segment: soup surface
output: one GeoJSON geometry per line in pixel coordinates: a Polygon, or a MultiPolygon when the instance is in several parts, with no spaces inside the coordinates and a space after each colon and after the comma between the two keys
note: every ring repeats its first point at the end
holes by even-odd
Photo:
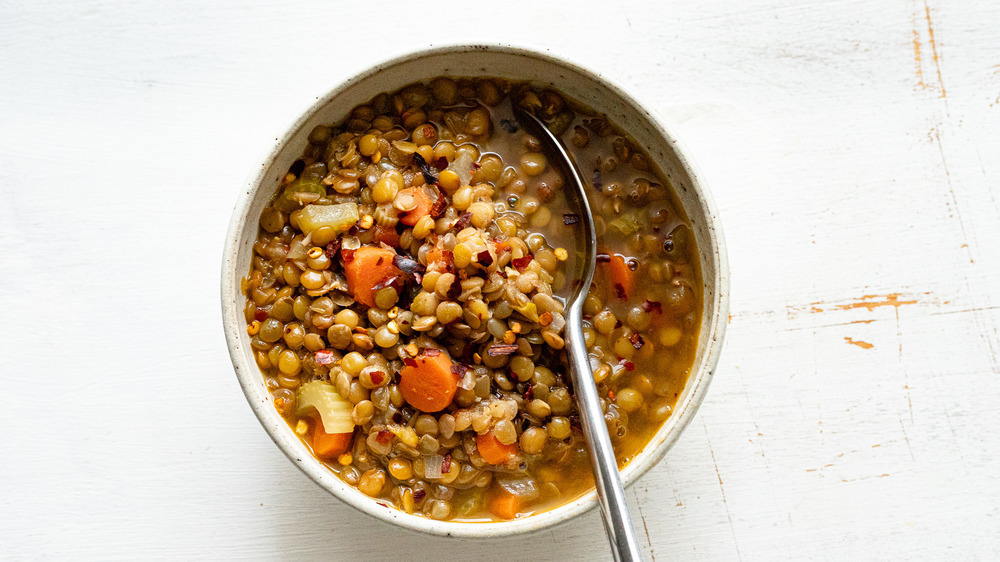
{"type": "Polygon", "coordinates": [[[599,115],[553,91],[497,79],[441,78],[376,96],[339,124],[314,128],[305,153],[292,166],[261,215],[251,270],[243,282],[247,328],[255,356],[278,410],[313,453],[351,486],[403,511],[443,520],[508,520],[557,507],[594,488],[564,351],[564,298],[570,287],[580,217],[566,204],[560,175],[550,166],[538,140],[519,129],[510,104],[519,104],[543,118],[568,147],[585,179],[598,233],[598,265],[585,305],[584,333],[619,466],[625,466],[649,441],[670,413],[688,378],[696,350],[702,304],[700,267],[691,228],[666,180],[624,132],[599,115]]]}

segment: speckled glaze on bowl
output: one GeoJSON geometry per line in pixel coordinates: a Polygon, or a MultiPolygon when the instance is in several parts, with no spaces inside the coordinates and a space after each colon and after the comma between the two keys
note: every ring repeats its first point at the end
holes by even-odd
{"type": "Polygon", "coordinates": [[[234,369],[250,405],[263,427],[288,458],[317,484],[356,509],[389,523],[436,535],[459,537],[498,537],[540,530],[580,515],[597,505],[595,491],[553,510],[513,521],[482,523],[439,521],[405,513],[381,504],[343,482],[311,454],[273,407],[271,397],[252,355],[243,315],[245,299],[240,290],[240,279],[248,273],[260,213],[291,164],[305,151],[308,133],[317,125],[340,122],[354,106],[365,102],[379,92],[395,90],[411,82],[447,75],[462,77],[491,76],[530,81],[553,88],[608,116],[609,120],[625,129],[646,151],[672,183],[692,225],[700,253],[704,286],[703,319],[693,371],[674,411],[643,451],[621,472],[626,486],[634,482],[664,456],[694,415],[705,394],[717,364],[728,317],[728,268],[725,246],[715,206],[699,172],[662,120],[618,87],[600,75],[549,54],[503,45],[461,45],[435,48],[402,56],[374,67],[350,79],[323,96],[290,126],[242,189],[229,225],[222,263],[221,296],[224,329],[234,369]]]}

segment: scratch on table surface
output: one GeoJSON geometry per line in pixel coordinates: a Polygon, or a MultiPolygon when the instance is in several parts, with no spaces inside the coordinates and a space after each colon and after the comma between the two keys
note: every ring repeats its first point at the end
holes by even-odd
{"type": "Polygon", "coordinates": [[[649,547],[651,560],[655,562],[655,556],[651,539],[646,520],[645,519],[641,504],[639,501],[638,495],[633,491],[633,494],[636,500],[638,509],[645,533],[649,547]]]}
{"type": "Polygon", "coordinates": [[[844,340],[848,343],[862,348],[863,349],[871,349],[875,347],[874,344],[861,340],[855,340],[850,337],[844,337],[844,340]]]}
{"type": "Polygon", "coordinates": [[[906,432],[905,427],[901,418],[899,418],[899,421],[904,439],[906,443],[908,451],[913,461],[916,462],[915,458],[910,441],[906,432]]]}
{"type": "Polygon", "coordinates": [[[897,330],[898,346],[898,362],[903,373],[905,394],[907,400],[911,423],[914,423],[912,400],[909,384],[909,373],[904,359],[903,348],[903,340],[898,306],[895,310],[895,318],[897,330]]]}
{"type": "Polygon", "coordinates": [[[887,472],[879,475],[866,476],[857,478],[847,479],[841,479],[841,482],[846,483],[870,479],[875,478],[883,478],[891,476],[887,472]]]}
{"type": "Polygon", "coordinates": [[[724,485],[713,448],[711,444],[710,437],[708,431],[707,426],[703,422],[703,427],[706,435],[706,439],[712,459],[715,472],[719,483],[722,500],[725,507],[726,513],[738,559],[742,561],[742,556],[740,552],[739,546],[732,518],[731,512],[728,505],[725,494],[724,485]]]}

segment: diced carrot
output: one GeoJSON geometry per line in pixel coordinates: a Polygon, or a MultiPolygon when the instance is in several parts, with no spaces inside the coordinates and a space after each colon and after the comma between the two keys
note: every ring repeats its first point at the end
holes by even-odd
{"type": "Polygon", "coordinates": [[[624,256],[620,254],[615,254],[610,257],[609,268],[610,279],[612,286],[612,294],[621,300],[626,300],[632,293],[634,282],[634,273],[629,267],[624,256]]]}
{"type": "Polygon", "coordinates": [[[415,408],[424,412],[437,412],[447,407],[452,401],[456,392],[459,379],[458,374],[452,371],[452,362],[443,351],[435,355],[422,354],[414,358],[414,364],[408,364],[400,372],[399,388],[406,402],[415,408]]]}
{"type": "Polygon", "coordinates": [[[489,504],[489,509],[492,514],[501,519],[511,520],[517,517],[518,513],[522,506],[519,498],[505,491],[497,491],[491,498],[489,504]]]}
{"type": "Polygon", "coordinates": [[[511,457],[517,453],[518,448],[516,444],[505,445],[496,438],[492,429],[484,434],[480,434],[476,436],[477,446],[480,454],[489,464],[498,465],[506,463],[511,457]]]}
{"type": "Polygon", "coordinates": [[[384,227],[380,225],[375,225],[373,232],[373,238],[374,242],[379,243],[379,242],[384,243],[392,247],[398,247],[400,238],[399,234],[394,228],[388,227],[384,227]]]}
{"type": "Polygon", "coordinates": [[[450,253],[446,253],[446,251],[440,248],[435,247],[430,249],[426,254],[427,264],[429,268],[433,264],[439,264],[443,268],[447,268],[451,260],[450,253]]]}
{"type": "Polygon", "coordinates": [[[312,444],[314,453],[319,457],[326,459],[333,459],[346,452],[350,449],[353,433],[335,433],[331,434],[325,432],[322,421],[317,417],[314,421],[313,425],[312,444]]]}
{"type": "Polygon", "coordinates": [[[415,225],[420,218],[429,214],[433,206],[437,199],[432,197],[427,190],[421,187],[414,187],[402,190],[398,193],[407,193],[413,196],[416,202],[416,208],[410,211],[400,213],[400,220],[403,224],[411,226],[415,225]]]}
{"type": "Polygon", "coordinates": [[[356,300],[370,307],[375,306],[374,287],[388,278],[402,273],[395,267],[394,262],[395,253],[389,249],[366,246],[362,246],[350,254],[345,254],[345,277],[349,288],[356,300]]]}

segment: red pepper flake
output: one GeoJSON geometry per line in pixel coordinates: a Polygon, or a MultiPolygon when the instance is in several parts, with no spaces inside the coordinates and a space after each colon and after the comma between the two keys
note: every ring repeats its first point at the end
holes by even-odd
{"type": "Polygon", "coordinates": [[[379,505],[383,507],[387,508],[390,507],[386,504],[382,502],[375,502],[379,505]]]}
{"type": "Polygon", "coordinates": [[[417,362],[413,358],[408,357],[404,358],[403,359],[404,364],[411,367],[415,367],[417,366],[417,362]]]}
{"type": "Polygon", "coordinates": [[[376,437],[376,441],[381,444],[385,444],[390,442],[394,435],[392,432],[386,429],[382,429],[378,431],[376,437]]]}
{"type": "Polygon", "coordinates": [[[378,266],[382,265],[382,264],[384,261],[384,256],[380,256],[377,261],[375,265],[378,266]]]}
{"type": "Polygon", "coordinates": [[[628,297],[622,284],[618,283],[615,283],[614,286],[617,297],[620,300],[624,300],[628,297]]]}
{"type": "Polygon", "coordinates": [[[340,252],[342,259],[344,263],[348,263],[353,262],[354,258],[355,250],[349,249],[342,249],[340,252]]]}
{"type": "Polygon", "coordinates": [[[642,307],[645,312],[652,312],[654,311],[659,314],[662,314],[662,304],[657,301],[645,300],[642,307]]]}
{"type": "Polygon", "coordinates": [[[429,357],[434,357],[440,355],[440,350],[436,348],[429,347],[424,349],[424,355],[428,356],[429,357]]]}
{"type": "Polygon", "coordinates": [[[614,391],[609,389],[608,393],[608,397],[611,401],[615,401],[616,399],[616,395],[614,391]]]}
{"type": "Polygon", "coordinates": [[[333,352],[324,349],[319,351],[315,352],[315,362],[319,365],[326,365],[334,362],[335,361],[333,352]]]}
{"type": "Polygon", "coordinates": [[[385,373],[378,371],[373,371],[370,373],[370,377],[373,384],[377,386],[381,384],[385,379],[385,373]]]}
{"type": "Polygon", "coordinates": [[[453,301],[457,301],[462,292],[461,284],[456,277],[449,286],[446,295],[447,299],[453,301]]]}
{"type": "Polygon", "coordinates": [[[609,263],[611,258],[609,254],[605,253],[598,253],[596,256],[596,262],[599,263],[609,263]]]}
{"type": "Polygon", "coordinates": [[[418,490],[413,491],[413,497],[414,501],[418,503],[424,499],[426,495],[426,491],[422,489],[418,490]]]}
{"type": "Polygon", "coordinates": [[[629,340],[633,347],[638,350],[642,348],[644,344],[644,340],[639,333],[633,333],[629,340]]]}
{"type": "Polygon", "coordinates": [[[534,383],[530,383],[522,396],[527,401],[533,400],[534,396],[534,383]]]}
{"type": "Polygon", "coordinates": [[[487,354],[492,357],[509,355],[518,350],[518,346],[515,344],[495,344],[488,347],[487,354]]]}
{"type": "Polygon", "coordinates": [[[460,216],[453,225],[454,230],[460,231],[467,227],[471,221],[472,215],[469,211],[460,216]]]}
{"type": "Polygon", "coordinates": [[[442,156],[433,161],[432,166],[439,171],[446,169],[450,165],[446,157],[442,156]]]}
{"type": "Polygon", "coordinates": [[[257,309],[254,314],[254,320],[261,322],[265,321],[268,317],[268,313],[261,309],[257,309]]]}
{"type": "Polygon", "coordinates": [[[461,354],[461,361],[466,364],[473,363],[475,354],[474,351],[474,347],[472,343],[466,343],[461,354]]]}
{"type": "Polygon", "coordinates": [[[336,255],[340,249],[342,240],[339,238],[337,238],[332,241],[326,245],[326,249],[325,250],[326,256],[332,260],[336,255]]]}
{"type": "Polygon", "coordinates": [[[460,377],[464,376],[466,372],[470,371],[469,367],[462,363],[458,362],[454,362],[451,367],[451,372],[456,375],[460,377]]]}
{"type": "Polygon", "coordinates": [[[629,371],[633,371],[635,367],[633,362],[629,360],[623,360],[622,363],[628,372],[629,371]]]}
{"type": "Polygon", "coordinates": [[[438,197],[437,199],[429,211],[430,216],[436,219],[441,217],[444,213],[448,205],[448,200],[446,195],[440,190],[438,190],[438,197]]]}
{"type": "Polygon", "coordinates": [[[518,271],[522,271],[529,265],[533,258],[531,255],[527,255],[520,258],[516,258],[512,260],[512,264],[518,271]]]}
{"type": "Polygon", "coordinates": [[[564,225],[573,225],[581,222],[581,218],[578,214],[570,213],[564,213],[563,215],[564,225]]]}
{"type": "Polygon", "coordinates": [[[494,261],[492,256],[488,250],[484,250],[479,252],[477,256],[477,261],[481,266],[485,267],[489,267],[494,261]]]}
{"type": "Polygon", "coordinates": [[[452,458],[450,454],[445,454],[443,458],[441,466],[441,470],[442,474],[450,473],[452,461],[452,458]]]}

